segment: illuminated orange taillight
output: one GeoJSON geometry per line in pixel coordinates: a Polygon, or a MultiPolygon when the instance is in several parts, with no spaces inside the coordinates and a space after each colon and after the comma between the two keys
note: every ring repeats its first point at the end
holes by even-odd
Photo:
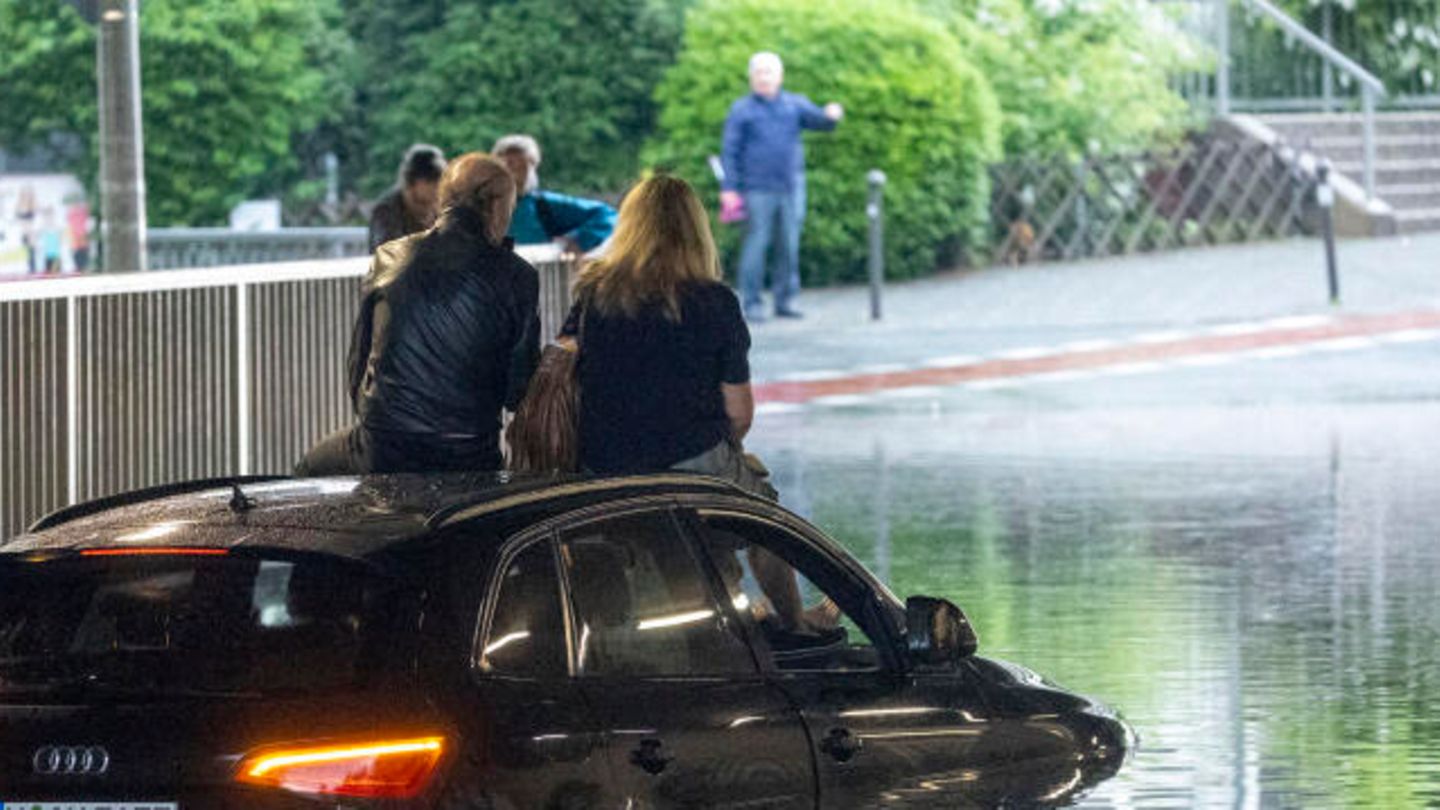
{"type": "Polygon", "coordinates": [[[408,798],[419,794],[430,781],[443,754],[444,742],[440,736],[409,739],[378,741],[354,744],[274,749],[247,757],[242,762],[235,779],[244,783],[310,794],[379,798],[408,798]]]}

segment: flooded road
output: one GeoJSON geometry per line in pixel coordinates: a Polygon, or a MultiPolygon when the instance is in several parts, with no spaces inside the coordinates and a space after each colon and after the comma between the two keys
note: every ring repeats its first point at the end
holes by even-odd
{"type": "Polygon", "coordinates": [[[761,420],[749,444],[771,465],[786,503],[838,537],[902,596],[919,593],[949,597],[967,611],[981,634],[981,655],[1024,663],[1069,689],[1097,697],[1120,710],[1141,735],[1140,752],[1121,774],[1082,800],[1087,807],[1404,807],[1440,805],[1440,404],[1435,401],[1218,406],[1166,405],[1044,407],[1025,395],[942,394],[902,401],[773,415],[761,420]]]}

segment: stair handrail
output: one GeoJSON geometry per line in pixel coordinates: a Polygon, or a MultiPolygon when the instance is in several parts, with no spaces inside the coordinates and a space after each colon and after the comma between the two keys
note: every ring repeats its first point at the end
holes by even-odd
{"type": "MultiPolygon", "coordinates": [[[[1361,87],[1362,101],[1364,164],[1363,184],[1368,198],[1375,199],[1375,114],[1376,98],[1387,94],[1383,81],[1317,35],[1268,0],[1240,0],[1248,7],[1262,14],[1334,67],[1355,79],[1361,87]]],[[[1221,115],[1230,115],[1229,84],[1229,53],[1228,0],[1216,0],[1219,9],[1220,57],[1217,66],[1217,104],[1221,115]]]]}

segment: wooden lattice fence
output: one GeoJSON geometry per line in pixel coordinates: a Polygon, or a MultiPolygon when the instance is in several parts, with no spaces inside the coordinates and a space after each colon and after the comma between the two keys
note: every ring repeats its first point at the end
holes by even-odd
{"type": "Polygon", "coordinates": [[[1313,232],[1314,177],[1292,151],[1256,142],[1210,133],[1193,136],[1172,150],[1081,159],[1018,160],[992,167],[993,260],[1013,263],[1122,255],[1184,247],[1279,238],[1313,232]]]}

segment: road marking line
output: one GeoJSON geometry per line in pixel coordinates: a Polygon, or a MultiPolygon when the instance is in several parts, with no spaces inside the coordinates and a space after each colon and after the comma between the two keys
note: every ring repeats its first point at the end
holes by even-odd
{"type": "Polygon", "coordinates": [[[1308,344],[1307,348],[1313,351],[1322,351],[1333,352],[1373,348],[1378,346],[1377,342],[1367,337],[1344,337],[1334,339],[1319,341],[1308,344]]]}
{"type": "Polygon", "coordinates": [[[1131,343],[1150,344],[1176,342],[1194,337],[1196,332],[1178,330],[1161,331],[1142,333],[1129,338],[1131,343]]]}
{"type": "Polygon", "coordinates": [[[1261,322],[1268,328],[1278,330],[1312,328],[1327,325],[1334,321],[1333,316],[1321,315],[1304,315],[1275,318],[1261,322]]]}
{"type": "Polygon", "coordinates": [[[1384,342],[1400,344],[1422,342],[1430,340],[1440,339],[1440,329],[1411,329],[1377,336],[1373,339],[1384,342]]]}
{"type": "Polygon", "coordinates": [[[891,389],[879,392],[878,396],[903,399],[928,397],[941,395],[946,389],[940,386],[914,386],[910,387],[891,389]]]}
{"type": "Polygon", "coordinates": [[[1295,357],[1307,353],[1308,349],[1294,346],[1277,346],[1236,353],[1235,357],[1244,359],[1268,360],[1295,357]]]}
{"type": "Polygon", "coordinates": [[[886,364],[876,364],[860,366],[853,371],[857,374],[881,374],[898,372],[908,370],[909,367],[903,364],[893,363],[886,364]]]}
{"type": "Polygon", "coordinates": [[[1096,374],[1119,376],[1126,376],[1150,373],[1165,369],[1167,364],[1163,363],[1146,361],[1117,364],[1096,369],[1096,374]]]}
{"type": "Polygon", "coordinates": [[[1264,322],[1241,322],[1239,323],[1224,324],[1204,330],[1206,334],[1218,336],[1232,336],[1249,335],[1270,330],[1264,322]]]}
{"type": "Polygon", "coordinates": [[[993,359],[1008,360],[1027,360],[1050,356],[1057,353],[1057,349],[1052,347],[1026,347],[1002,351],[992,355],[993,359]]]}
{"type": "Polygon", "coordinates": [[[1075,341],[1062,344],[1058,347],[1057,353],[1074,352],[1088,352],[1115,348],[1123,344],[1120,341],[1101,339],[1075,341]]]}
{"type": "Polygon", "coordinates": [[[950,355],[952,356],[939,357],[924,361],[920,364],[924,368],[943,368],[960,367],[979,364],[985,359],[975,355],[950,355]]]}
{"type": "Polygon", "coordinates": [[[827,407],[848,407],[872,403],[873,398],[867,395],[849,394],[841,394],[819,397],[809,400],[809,404],[827,407]]]}
{"type": "Polygon", "coordinates": [[[797,372],[781,376],[778,380],[784,382],[812,382],[842,379],[853,376],[853,372],[840,370],[818,370],[814,371],[797,372]]]}
{"type": "Polygon", "coordinates": [[[1421,309],[1372,315],[1298,315],[1258,322],[1222,324],[1203,332],[1175,330],[1140,334],[1105,348],[1101,341],[1081,340],[1048,347],[1031,346],[1000,352],[992,356],[956,355],[933,358],[915,366],[871,365],[850,373],[830,370],[803,372],[755,386],[757,399],[763,402],[801,403],[810,401],[839,406],[879,401],[880,396],[921,398],[937,396],[938,390],[983,390],[1011,388],[1033,381],[1060,381],[1094,375],[1125,376],[1185,367],[1218,366],[1239,361],[1295,357],[1318,351],[1336,352],[1375,348],[1385,344],[1409,344],[1440,339],[1440,309],[1421,309]]]}
{"type": "Polygon", "coordinates": [[[1046,372],[1025,376],[1025,380],[1035,382],[1054,382],[1071,381],[1095,378],[1099,372],[1091,370],[1067,370],[1063,371],[1046,372]]]}
{"type": "Polygon", "coordinates": [[[805,409],[804,405],[796,403],[780,402],[764,402],[756,405],[756,414],[771,416],[798,412],[805,409]]]}

